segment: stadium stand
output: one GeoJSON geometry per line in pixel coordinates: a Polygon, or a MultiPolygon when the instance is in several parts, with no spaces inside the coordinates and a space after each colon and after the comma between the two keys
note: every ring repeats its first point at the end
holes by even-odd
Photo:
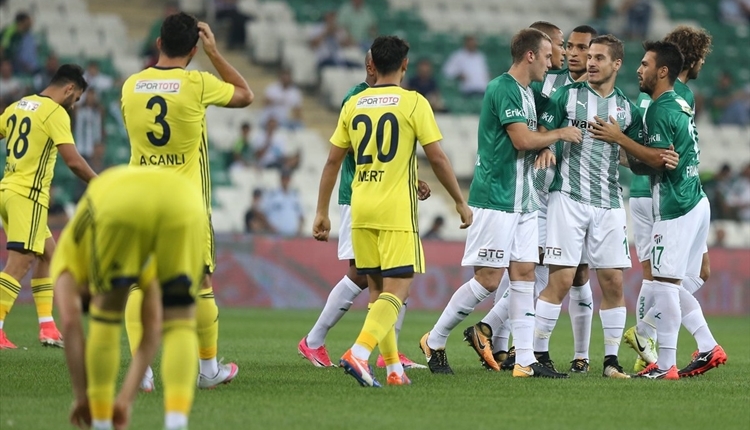
{"type": "MultiPolygon", "coordinates": [[[[368,4],[376,15],[379,33],[398,34],[410,41],[412,64],[419,58],[429,58],[435,65],[438,84],[451,114],[437,114],[437,120],[445,137],[444,146],[459,177],[467,184],[471,180],[476,152],[476,133],[481,100],[463,98],[454,82],[447,80],[437,71],[449,54],[461,46],[463,35],[472,34],[479,36],[480,49],[486,54],[492,77],[509,68],[509,35],[537,19],[549,19],[561,26],[566,33],[576,25],[590,22],[591,8],[582,9],[579,0],[557,0],[554,4],[518,0],[368,0],[368,4]]],[[[247,24],[247,51],[252,61],[269,69],[270,76],[278,66],[290,68],[294,82],[318,99],[320,104],[331,110],[333,118],[346,91],[364,78],[364,68],[327,67],[318,73],[316,55],[307,42],[307,35],[327,10],[337,10],[344,0],[292,0],[286,1],[238,0],[239,10],[255,18],[247,24]]],[[[90,60],[96,60],[104,73],[121,78],[140,69],[143,63],[138,56],[139,41],[128,39],[128,27],[119,15],[110,13],[90,13],[86,0],[7,0],[0,14],[0,29],[11,22],[16,12],[23,10],[32,14],[40,42],[40,56],[45,57],[52,51],[61,57],[61,62],[71,61],[84,65],[90,60]]],[[[254,188],[271,188],[278,183],[278,171],[239,167],[230,170],[224,162],[225,154],[231,150],[240,124],[247,121],[257,125],[259,108],[246,110],[208,110],[212,178],[214,189],[214,223],[218,232],[243,232],[243,213],[250,204],[254,188]]],[[[678,23],[701,25],[714,35],[714,51],[709,58],[699,79],[690,83],[697,93],[707,93],[723,70],[729,70],[738,83],[750,84],[750,65],[737,59],[746,57],[750,33],[747,25],[729,27],[717,21],[716,0],[671,0],[654,3],[650,38],[660,38],[678,23]]],[[[307,129],[281,131],[288,154],[302,150],[301,164],[293,176],[293,186],[299,190],[308,232],[314,214],[320,170],[327,155],[327,135],[333,128],[333,121],[326,124],[307,124],[307,129]]],[[[705,114],[699,128],[702,146],[701,171],[713,173],[727,162],[736,172],[750,162],[750,129],[709,124],[705,114]]],[[[108,165],[126,163],[129,158],[128,142],[118,118],[119,89],[100,94],[106,112],[106,160],[108,165]]],[[[630,97],[638,95],[634,70],[642,54],[641,42],[626,43],[625,69],[633,73],[623,73],[619,84],[630,97]]],[[[442,192],[434,192],[432,198],[420,205],[420,223],[426,227],[436,215],[452,216],[452,205],[442,192]]],[[[726,231],[726,245],[750,247],[750,225],[729,221],[716,221],[713,228],[726,231]]],[[[70,203],[75,198],[76,180],[62,163],[58,163],[54,183],[70,203]]],[[[211,12],[211,3],[203,0],[182,0],[178,3],[183,10],[202,16],[211,12]]],[[[362,64],[364,53],[360,48],[348,48],[343,54],[354,63],[362,64]]],[[[465,232],[445,228],[445,239],[462,240],[465,232]]],[[[338,211],[331,210],[333,233],[338,229],[338,211]]],[[[264,88],[254,88],[261,95],[264,88]]],[[[191,67],[204,68],[196,63],[191,67]]]]}

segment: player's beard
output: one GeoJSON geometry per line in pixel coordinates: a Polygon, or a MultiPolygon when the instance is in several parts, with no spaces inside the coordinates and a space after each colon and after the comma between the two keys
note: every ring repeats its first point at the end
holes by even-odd
{"type": "Polygon", "coordinates": [[[693,80],[698,78],[701,69],[701,65],[696,65],[689,70],[687,74],[687,78],[690,80],[693,80]]]}
{"type": "Polygon", "coordinates": [[[74,92],[64,99],[61,105],[67,110],[70,111],[74,108],[76,100],[76,96],[74,92]]]}
{"type": "Polygon", "coordinates": [[[639,84],[639,89],[640,91],[649,95],[652,95],[655,87],[656,77],[654,76],[650,77],[646,76],[642,76],[642,80],[639,84]]]}

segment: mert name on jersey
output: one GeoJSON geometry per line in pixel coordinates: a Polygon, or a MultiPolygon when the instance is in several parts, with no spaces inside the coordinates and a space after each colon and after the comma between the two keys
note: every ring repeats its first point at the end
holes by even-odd
{"type": "Polygon", "coordinates": [[[171,94],[177,94],[180,92],[181,80],[177,79],[171,79],[155,80],[152,79],[148,80],[137,80],[134,87],[134,93],[148,93],[171,94]]]}

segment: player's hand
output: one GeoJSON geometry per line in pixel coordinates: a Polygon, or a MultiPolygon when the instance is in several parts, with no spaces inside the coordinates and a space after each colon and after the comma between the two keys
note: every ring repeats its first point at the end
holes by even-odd
{"type": "Polygon", "coordinates": [[[131,404],[118,400],[114,403],[113,412],[113,424],[115,430],[123,430],[127,428],[130,422],[130,419],[132,408],[131,404]]]}
{"type": "Polygon", "coordinates": [[[465,203],[461,203],[456,205],[456,209],[461,219],[462,223],[460,227],[462,229],[466,229],[472,224],[473,220],[473,213],[470,207],[465,203]]]}
{"type": "Polygon", "coordinates": [[[535,161],[535,169],[539,170],[541,169],[545,169],[552,166],[556,165],[556,158],[554,153],[548,148],[543,148],[545,149],[540,150],[535,161]]]}
{"type": "Polygon", "coordinates": [[[572,143],[582,143],[582,133],[581,129],[572,126],[568,126],[560,129],[558,129],[560,141],[561,140],[572,143]]]}
{"type": "Polygon", "coordinates": [[[205,54],[213,54],[218,52],[215,37],[210,28],[208,24],[204,22],[198,22],[199,36],[202,41],[205,54]]]}
{"type": "Polygon", "coordinates": [[[92,423],[91,414],[89,404],[87,399],[83,401],[77,401],[72,404],[71,410],[69,419],[71,424],[78,428],[85,429],[89,429],[92,423]]]}
{"type": "Polygon", "coordinates": [[[431,190],[429,186],[426,182],[419,180],[418,181],[418,199],[422,201],[423,201],[430,197],[431,195],[431,190]]]}
{"type": "Polygon", "coordinates": [[[611,115],[608,122],[598,117],[594,117],[594,122],[589,122],[589,132],[595,139],[610,143],[617,143],[622,134],[619,124],[611,115]]]}
{"type": "Polygon", "coordinates": [[[672,170],[676,169],[679,162],[679,154],[674,151],[674,146],[670,145],[668,149],[665,152],[661,153],[661,157],[665,162],[665,168],[668,170],[672,170]]]}
{"type": "Polygon", "coordinates": [[[321,241],[327,242],[329,237],[330,229],[330,221],[329,217],[317,214],[314,220],[313,225],[313,236],[316,240],[321,241]]]}

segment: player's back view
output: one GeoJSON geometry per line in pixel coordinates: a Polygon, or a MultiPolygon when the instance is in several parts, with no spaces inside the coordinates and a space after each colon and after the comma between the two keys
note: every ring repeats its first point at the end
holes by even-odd
{"type": "MultiPolygon", "coordinates": [[[[207,24],[198,22],[194,17],[182,12],[165,18],[157,44],[161,53],[156,65],[131,76],[124,83],[122,93],[122,112],[131,147],[130,165],[155,166],[175,169],[183,174],[200,190],[207,221],[204,261],[207,275],[197,300],[197,313],[201,366],[199,386],[205,389],[235,378],[238,370],[236,364],[219,365],[217,361],[218,317],[210,276],[215,267],[215,255],[213,229],[211,225],[211,190],[205,112],[209,105],[228,107],[245,107],[253,101],[253,94],[245,80],[218,52],[213,34],[207,24]],[[204,51],[222,79],[206,72],[184,70],[197,52],[198,39],[202,40],[204,51]]],[[[139,314],[141,293],[137,291],[129,298],[126,319],[132,351],[137,346],[140,336],[139,314]]],[[[154,386],[148,373],[142,388],[148,391],[154,386]]]]}

